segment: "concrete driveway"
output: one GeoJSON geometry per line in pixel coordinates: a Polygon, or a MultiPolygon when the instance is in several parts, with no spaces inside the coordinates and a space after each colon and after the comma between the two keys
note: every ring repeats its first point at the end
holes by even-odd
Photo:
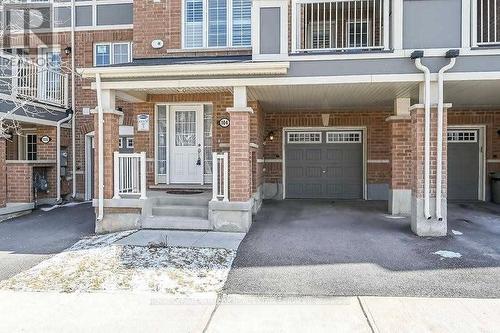
{"type": "Polygon", "coordinates": [[[30,268],[71,246],[83,237],[94,233],[95,215],[90,203],[86,203],[77,206],[57,208],[47,212],[38,209],[27,215],[0,222],[0,280],[9,278],[20,272],[30,268]]]}
{"type": "Polygon", "coordinates": [[[225,287],[225,293],[276,295],[344,295],[459,297],[500,297],[500,206],[492,204],[449,204],[449,236],[440,238],[420,238],[411,233],[408,218],[393,218],[386,215],[386,202],[360,202],[287,200],[265,202],[250,231],[241,244],[225,287]],[[446,258],[434,253],[438,251],[450,251],[461,254],[461,258],[446,258]]]}

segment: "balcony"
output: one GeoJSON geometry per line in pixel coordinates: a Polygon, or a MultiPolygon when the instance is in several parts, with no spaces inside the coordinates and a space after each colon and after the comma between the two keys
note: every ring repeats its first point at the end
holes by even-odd
{"type": "Polygon", "coordinates": [[[69,86],[69,81],[68,74],[63,73],[59,67],[47,65],[40,65],[24,57],[14,56],[6,54],[0,54],[0,69],[1,73],[0,92],[10,94],[13,98],[25,100],[32,102],[44,104],[56,107],[64,108],[68,108],[69,86]]]}
{"type": "Polygon", "coordinates": [[[477,27],[475,36],[473,34],[473,46],[500,46],[500,0],[472,0],[473,12],[473,26],[477,27]]]}
{"type": "Polygon", "coordinates": [[[326,51],[337,52],[372,50],[381,50],[389,48],[389,0],[359,0],[343,1],[339,0],[321,1],[299,0],[295,12],[295,41],[293,51],[305,53],[326,51]]]}

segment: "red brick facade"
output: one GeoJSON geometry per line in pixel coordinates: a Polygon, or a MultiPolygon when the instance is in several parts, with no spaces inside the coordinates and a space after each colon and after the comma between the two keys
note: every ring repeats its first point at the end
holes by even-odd
{"type": "Polygon", "coordinates": [[[411,121],[408,116],[408,119],[388,118],[390,129],[390,144],[391,152],[390,156],[391,174],[389,185],[389,189],[411,189],[412,173],[413,162],[412,157],[413,148],[410,134],[412,130],[412,126],[411,121]]]}

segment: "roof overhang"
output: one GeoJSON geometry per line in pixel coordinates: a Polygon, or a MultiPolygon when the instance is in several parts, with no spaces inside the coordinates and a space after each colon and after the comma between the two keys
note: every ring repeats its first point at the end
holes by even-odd
{"type": "Polygon", "coordinates": [[[100,67],[84,68],[77,69],[83,78],[93,78],[98,74],[104,79],[142,78],[175,77],[202,76],[228,76],[251,75],[283,75],[287,74],[290,64],[289,62],[247,62],[243,63],[192,64],[159,65],[149,66],[100,67]]]}

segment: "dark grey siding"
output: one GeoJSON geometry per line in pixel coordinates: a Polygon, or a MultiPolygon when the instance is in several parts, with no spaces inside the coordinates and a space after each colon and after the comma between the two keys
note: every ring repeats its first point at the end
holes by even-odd
{"type": "Polygon", "coordinates": [[[403,45],[405,49],[434,48],[461,47],[461,0],[405,0],[403,7],[403,45]]]}
{"type": "Polygon", "coordinates": [[[274,8],[260,8],[260,54],[280,54],[280,7],[274,8]]]}

